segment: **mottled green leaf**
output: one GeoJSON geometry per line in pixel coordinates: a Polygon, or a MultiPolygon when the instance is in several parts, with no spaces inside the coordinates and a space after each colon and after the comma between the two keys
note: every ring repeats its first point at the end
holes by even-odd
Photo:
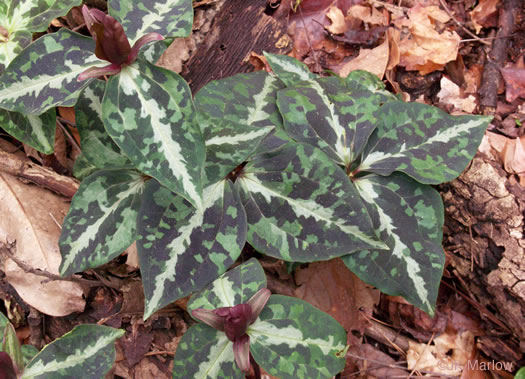
{"type": "Polygon", "coordinates": [[[369,91],[379,96],[382,102],[402,100],[396,96],[385,89],[385,85],[378,77],[378,76],[367,71],[361,70],[355,70],[351,72],[346,78],[342,79],[344,82],[344,84],[349,90],[354,91],[364,90],[369,91]]]}
{"type": "Polygon", "coordinates": [[[245,375],[240,371],[234,361],[233,347],[233,343],[229,341],[224,332],[221,332],[203,324],[196,324],[189,328],[183,336],[179,343],[176,353],[174,357],[173,378],[188,379],[188,378],[201,379],[207,378],[212,379],[220,378],[237,379],[244,379],[245,375]]]}
{"type": "Polygon", "coordinates": [[[73,330],[44,347],[41,352],[34,357],[23,372],[22,379],[39,378],[43,379],[80,378],[103,378],[113,365],[116,354],[113,342],[124,334],[123,330],[97,325],[78,325],[73,330]]]}
{"type": "Polygon", "coordinates": [[[45,31],[48,26],[53,19],[60,16],[66,15],[72,7],[80,5],[83,1],[79,0],[7,0],[9,5],[8,7],[7,18],[10,22],[7,24],[3,25],[8,31],[13,30],[25,30],[35,32],[45,31]]]}
{"type": "Polygon", "coordinates": [[[8,110],[29,113],[40,114],[57,105],[70,106],[74,105],[81,90],[89,84],[89,80],[80,82],[76,79],[80,73],[93,66],[108,63],[99,59],[93,54],[95,46],[93,39],[63,28],[57,32],[46,35],[38,39],[25,49],[12,62],[0,77],[0,107],[8,110]]]}
{"type": "Polygon", "coordinates": [[[249,157],[258,147],[260,143],[273,129],[271,126],[259,127],[255,127],[243,124],[238,124],[232,121],[223,119],[213,123],[213,127],[208,127],[203,131],[206,147],[206,157],[205,168],[206,178],[208,185],[224,179],[228,174],[240,164],[246,161],[249,157]]]}
{"type": "Polygon", "coordinates": [[[165,37],[183,37],[189,35],[192,29],[193,19],[192,0],[147,0],[139,2],[110,0],[108,6],[108,10],[109,14],[119,21],[122,25],[131,44],[147,33],[154,32],[158,33],[165,37]]]}
{"type": "Polygon", "coordinates": [[[23,357],[21,347],[14,326],[2,315],[4,319],[5,326],[0,328],[0,350],[8,354],[17,368],[20,370],[24,367],[23,357]]]}
{"type": "Polygon", "coordinates": [[[190,91],[185,81],[175,73],[139,59],[132,65],[124,67],[119,75],[111,77],[107,85],[102,107],[104,124],[109,134],[120,148],[136,166],[141,171],[153,177],[171,190],[183,196],[195,206],[201,207],[202,184],[201,180],[205,154],[205,147],[201,133],[193,121],[194,110],[190,91]]]}
{"type": "Polygon", "coordinates": [[[138,223],[138,236],[137,246],[146,301],[145,318],[149,317],[153,312],[174,301],[202,288],[227,270],[236,260],[245,244],[246,228],[246,217],[238,196],[229,181],[223,181],[206,187],[203,192],[203,208],[194,209],[187,201],[151,180],[147,185],[138,223]]]}
{"type": "Polygon", "coordinates": [[[255,258],[251,259],[234,268],[225,273],[202,290],[191,297],[187,305],[187,309],[190,314],[193,310],[199,308],[210,309],[232,306],[245,303],[262,288],[266,288],[266,277],[263,268],[255,258]]]}
{"type": "MultiPolygon", "coordinates": [[[[4,72],[3,71],[9,64],[23,49],[25,47],[31,43],[32,34],[27,31],[22,31],[14,32],[14,31],[9,33],[5,40],[0,33],[0,73],[4,72]]],[[[0,12],[0,26],[5,24],[1,9],[0,12]]]]}
{"type": "Polygon", "coordinates": [[[276,105],[276,93],[284,87],[276,78],[262,71],[253,73],[236,75],[228,78],[210,82],[199,91],[195,97],[195,102],[198,113],[197,120],[201,129],[205,135],[219,123],[225,127],[228,121],[232,121],[230,128],[233,129],[240,125],[258,127],[273,127],[275,131],[262,142],[258,151],[263,152],[273,150],[287,142],[289,138],[284,131],[281,118],[276,105]]]}
{"type": "Polygon", "coordinates": [[[262,253],[288,261],[308,262],[329,259],[359,250],[371,248],[387,248],[384,244],[377,239],[366,209],[355,188],[344,172],[325,154],[320,150],[305,144],[291,143],[278,151],[257,157],[245,167],[243,172],[236,182],[241,189],[241,195],[248,217],[248,242],[262,253]]]}
{"type": "Polygon", "coordinates": [[[79,97],[75,110],[76,114],[76,124],[79,132],[82,150],[86,158],[96,167],[101,169],[108,168],[128,168],[132,167],[132,163],[128,159],[114,142],[105,130],[102,118],[102,103],[105,87],[105,81],[94,80],[89,86],[84,89],[79,97]]]}
{"type": "Polygon", "coordinates": [[[136,238],[136,228],[137,216],[141,202],[141,196],[145,186],[145,178],[139,173],[132,170],[102,170],[96,172],[85,179],[80,186],[72,201],[70,209],[64,221],[59,242],[62,258],[60,273],[65,276],[104,264],[124,251],[136,238]]]}
{"type": "Polygon", "coordinates": [[[373,133],[370,138],[359,170],[373,172],[386,176],[395,171],[401,171],[418,181],[427,184],[437,184],[452,180],[461,174],[476,152],[491,118],[478,116],[451,116],[437,108],[418,103],[388,102],[382,106],[378,116],[379,120],[377,129],[373,133]]]}
{"type": "Polygon", "coordinates": [[[155,64],[162,55],[173,41],[173,38],[167,38],[167,39],[156,41],[148,44],[142,47],[139,53],[139,58],[146,60],[151,63],[155,64]]]}
{"type": "Polygon", "coordinates": [[[421,184],[401,173],[395,173],[388,177],[377,175],[369,175],[356,181],[356,185],[362,197],[366,202],[375,227],[377,228],[383,241],[389,246],[390,251],[364,251],[344,257],[345,264],[364,281],[375,286],[387,294],[403,296],[410,302],[432,315],[443,270],[445,258],[442,247],[442,228],[444,220],[444,211],[442,201],[438,192],[429,186],[421,184]]]}
{"type": "Polygon", "coordinates": [[[304,301],[296,298],[277,295],[272,295],[256,322],[248,327],[247,333],[250,337],[250,350],[256,362],[270,374],[283,379],[310,378],[329,378],[342,371],[345,365],[344,351],[346,343],[346,333],[342,326],[329,315],[321,311],[304,301]]]}
{"type": "Polygon", "coordinates": [[[284,120],[284,125],[288,134],[296,140],[310,144],[321,149],[339,164],[349,168],[351,164],[361,152],[365,144],[377,123],[377,114],[381,101],[379,96],[365,90],[358,90],[350,91],[345,88],[340,78],[336,77],[321,78],[279,91],[277,104],[284,120]]]}
{"type": "Polygon", "coordinates": [[[82,180],[93,173],[99,169],[91,163],[85,156],[82,152],[75,160],[73,170],[73,174],[77,179],[82,180]]]}
{"type": "Polygon", "coordinates": [[[24,366],[28,364],[36,355],[39,351],[35,346],[29,345],[25,344],[27,345],[22,345],[21,349],[23,358],[24,366]]]}
{"type": "Polygon", "coordinates": [[[317,76],[310,72],[308,68],[305,64],[290,56],[265,53],[264,54],[274,74],[284,83],[286,87],[292,87],[302,82],[306,82],[316,80],[317,76]]]}
{"type": "Polygon", "coordinates": [[[51,109],[40,116],[30,114],[26,115],[16,112],[12,112],[0,109],[0,126],[8,133],[20,141],[28,145],[45,154],[51,154],[54,149],[56,114],[55,110],[51,109]]]}

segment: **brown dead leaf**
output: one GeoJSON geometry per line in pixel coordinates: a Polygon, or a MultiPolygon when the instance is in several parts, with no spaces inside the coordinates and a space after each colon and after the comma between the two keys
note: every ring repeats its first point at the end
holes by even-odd
{"type": "Polygon", "coordinates": [[[185,38],[176,38],[161,56],[157,62],[158,66],[180,73],[182,70],[184,62],[189,59],[190,55],[190,51],[195,50],[195,42],[190,36],[185,38]]]}
{"type": "Polygon", "coordinates": [[[387,37],[389,44],[389,57],[387,65],[386,70],[391,70],[400,63],[400,58],[399,44],[400,40],[400,32],[392,27],[387,30],[387,37]]]}
{"type": "Polygon", "coordinates": [[[382,44],[372,49],[361,49],[358,56],[342,66],[340,70],[336,71],[340,76],[345,77],[351,72],[357,70],[365,70],[376,75],[381,79],[383,78],[389,59],[389,41],[385,40],[382,44]]]}
{"type": "Polygon", "coordinates": [[[481,83],[482,74],[483,70],[483,66],[479,64],[474,64],[465,72],[464,77],[466,85],[465,92],[466,93],[476,94],[481,83]]]}
{"type": "Polygon", "coordinates": [[[437,95],[441,103],[454,106],[455,110],[470,113],[474,112],[477,106],[476,102],[476,98],[472,95],[465,95],[458,85],[457,85],[446,77],[442,76],[440,83],[441,89],[437,95]]]}
{"type": "Polygon", "coordinates": [[[131,246],[126,249],[127,255],[126,261],[126,265],[129,266],[130,270],[135,270],[139,268],[139,261],[137,248],[136,243],[135,241],[131,246]]]}
{"type": "Polygon", "coordinates": [[[486,132],[486,133],[479,148],[480,151],[498,160],[503,166],[506,172],[512,174],[525,175],[525,135],[518,138],[510,138],[491,132],[486,132]]]}
{"type": "MultiPolygon", "coordinates": [[[[61,223],[67,212],[69,205],[63,198],[37,186],[24,184],[10,175],[0,173],[0,213],[2,217],[0,221],[0,239],[5,241],[7,239],[16,241],[16,257],[33,268],[45,270],[57,275],[61,259],[58,243],[61,228],[55,222],[61,223]]],[[[43,313],[53,316],[64,316],[74,312],[83,311],[85,304],[82,287],[78,284],[68,281],[46,281],[44,277],[24,272],[13,260],[7,259],[3,264],[2,269],[5,273],[8,281],[26,302],[43,313]]]]}
{"type": "Polygon", "coordinates": [[[60,165],[67,170],[72,171],[73,165],[74,165],[74,161],[68,157],[68,147],[67,138],[64,131],[61,128],[57,127],[55,131],[54,156],[60,165]]]}
{"type": "Polygon", "coordinates": [[[499,0],[480,0],[478,4],[472,11],[470,14],[476,33],[479,33],[482,27],[493,27],[497,26],[498,16],[498,6],[500,2],[499,0]]]}
{"type": "Polygon", "coordinates": [[[525,54],[519,58],[515,64],[509,64],[504,68],[500,70],[502,75],[505,82],[506,98],[507,102],[512,103],[516,98],[520,97],[525,99],[525,54]]]}
{"type": "MultiPolygon", "coordinates": [[[[400,366],[392,357],[369,344],[363,344],[356,346],[351,346],[348,351],[347,356],[347,361],[353,361],[359,370],[360,374],[359,378],[394,378],[392,377],[403,378],[408,377],[408,371],[396,366],[400,366]]],[[[341,378],[354,378],[356,377],[354,372],[349,372],[345,369],[341,375],[341,378]]]]}
{"type": "Polygon", "coordinates": [[[167,379],[171,378],[171,374],[168,373],[158,368],[158,366],[154,363],[153,358],[146,357],[140,361],[134,369],[134,373],[133,378],[136,379],[149,379],[153,378],[158,379],[167,379]]]}
{"type": "Polygon", "coordinates": [[[326,14],[326,16],[331,20],[331,25],[325,27],[328,31],[334,34],[343,34],[346,30],[346,26],[345,17],[343,13],[338,7],[332,6],[326,14]]]}
{"type": "Polygon", "coordinates": [[[350,7],[347,13],[347,18],[356,18],[368,24],[384,26],[388,24],[388,21],[384,14],[377,10],[376,8],[365,5],[357,4],[350,7]]]}
{"type": "Polygon", "coordinates": [[[415,343],[409,340],[409,349],[407,353],[407,365],[410,370],[414,369],[419,370],[428,371],[445,375],[460,375],[465,364],[475,356],[476,352],[475,342],[473,333],[469,331],[459,333],[445,333],[434,339],[432,344],[428,345],[424,343],[415,343]]]}
{"type": "Polygon", "coordinates": [[[399,45],[400,53],[400,65],[405,67],[408,70],[418,70],[421,75],[425,75],[431,72],[443,69],[446,63],[456,59],[459,47],[460,37],[456,32],[447,30],[439,32],[436,27],[440,24],[447,22],[450,18],[447,13],[443,11],[436,6],[423,6],[419,3],[408,11],[408,18],[398,18],[393,22],[397,27],[405,31],[402,35],[399,45]]]}
{"type": "Polygon", "coordinates": [[[306,268],[295,270],[295,280],[299,287],[295,290],[295,295],[333,316],[348,332],[348,343],[353,344],[360,343],[361,338],[354,336],[350,331],[356,331],[362,335],[366,324],[366,319],[363,315],[371,316],[374,306],[379,302],[379,291],[370,287],[363,282],[348,269],[340,259],[334,259],[330,261],[311,263],[306,268]]]}

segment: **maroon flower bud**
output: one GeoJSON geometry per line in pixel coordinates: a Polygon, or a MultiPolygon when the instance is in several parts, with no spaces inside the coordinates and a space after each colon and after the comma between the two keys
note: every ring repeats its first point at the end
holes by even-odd
{"type": "Polygon", "coordinates": [[[17,377],[11,358],[8,354],[4,352],[0,352],[0,379],[16,379],[17,377]]]}
{"type": "Polygon", "coordinates": [[[246,304],[241,304],[231,307],[227,307],[221,308],[214,310],[215,314],[224,318],[224,330],[226,335],[231,341],[235,341],[236,339],[241,337],[246,334],[246,330],[252,319],[252,310],[250,305],[246,304]]]}

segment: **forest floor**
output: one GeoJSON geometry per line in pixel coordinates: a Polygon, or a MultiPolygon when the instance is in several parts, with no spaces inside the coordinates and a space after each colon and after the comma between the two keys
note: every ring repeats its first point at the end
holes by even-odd
{"type": "MultiPolygon", "coordinates": [[[[401,0],[397,1],[321,0],[283,0],[255,1],[241,9],[223,0],[194,2],[195,18],[192,36],[175,40],[157,63],[184,75],[194,92],[208,81],[240,72],[268,69],[262,50],[289,54],[307,64],[311,71],[324,75],[328,70],[343,76],[356,69],[364,69],[378,75],[391,91],[402,96],[404,100],[434,105],[451,114],[488,114],[494,117],[473,163],[458,180],[439,187],[445,206],[444,249],[447,259],[435,316],[431,317],[400,298],[386,295],[362,282],[337,260],[300,265],[291,275],[283,261],[261,256],[247,245],[240,259],[259,258],[268,276],[268,285],[272,292],[301,298],[329,313],[346,328],[350,347],[345,370],[337,378],[450,377],[473,378],[510,378],[525,362],[525,240],[523,236],[525,209],[525,4],[518,0],[401,0]],[[234,25],[237,12],[245,17],[246,35],[232,35],[223,26],[225,18],[234,25]],[[506,207],[497,202],[501,197],[492,190],[502,185],[512,204],[506,207]],[[233,57],[226,63],[220,58],[228,54],[233,57]]],[[[63,317],[50,316],[38,311],[39,304],[24,301],[4,278],[0,278],[0,309],[11,316],[20,339],[39,347],[63,335],[77,324],[96,323],[125,329],[127,334],[116,342],[117,360],[108,377],[137,378],[171,378],[172,360],[180,338],[193,322],[185,311],[186,298],[176,302],[143,321],[144,302],[136,254],[131,247],[126,253],[100,268],[86,271],[82,276],[97,284],[85,289],[85,304],[70,304],[73,313],[63,317]]],[[[18,149],[21,155],[64,176],[70,176],[77,153],[75,137],[57,128],[55,154],[45,156],[8,137],[0,137],[2,148],[18,149]]],[[[82,24],[81,13],[74,9],[67,17],[56,20],[50,31],[61,26],[74,28],[82,24]]],[[[60,108],[60,117],[74,124],[74,113],[69,108],[60,108]]],[[[59,200],[56,207],[67,211],[67,201],[59,200]]],[[[27,197],[40,195],[27,192],[27,197]]]]}

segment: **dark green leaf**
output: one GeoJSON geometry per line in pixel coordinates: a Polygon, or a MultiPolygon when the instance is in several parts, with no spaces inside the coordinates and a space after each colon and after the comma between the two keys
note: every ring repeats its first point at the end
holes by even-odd
{"type": "Polygon", "coordinates": [[[102,107],[104,124],[110,136],[139,170],[155,178],[171,190],[183,196],[195,206],[200,208],[202,201],[202,170],[204,165],[205,147],[201,133],[193,121],[194,110],[190,91],[185,81],[175,73],[139,59],[132,65],[124,67],[119,75],[111,77],[107,85],[102,107]]]}
{"type": "Polygon", "coordinates": [[[366,203],[375,226],[380,233],[381,238],[389,247],[391,251],[364,251],[344,257],[345,264],[364,281],[375,286],[387,294],[403,296],[410,302],[432,315],[443,270],[445,257],[442,248],[443,204],[438,192],[429,186],[421,184],[401,173],[395,173],[388,177],[369,175],[356,181],[356,186],[366,203]]]}
{"type": "Polygon", "coordinates": [[[223,181],[206,187],[203,192],[203,208],[196,209],[180,196],[177,196],[151,179],[147,185],[138,223],[139,237],[137,244],[146,302],[145,318],[149,317],[153,312],[174,301],[202,288],[227,270],[237,259],[245,242],[246,230],[246,217],[239,198],[229,181],[223,181]]]}
{"type": "Polygon", "coordinates": [[[286,87],[291,87],[303,82],[307,82],[315,80],[317,76],[310,72],[307,66],[303,63],[292,57],[284,55],[279,55],[267,53],[264,53],[269,65],[276,76],[284,83],[286,87]]]}
{"type": "Polygon", "coordinates": [[[359,250],[371,248],[387,248],[384,244],[377,239],[366,209],[355,188],[343,171],[325,154],[320,150],[304,144],[292,143],[275,152],[259,156],[247,165],[237,181],[248,217],[248,240],[259,252],[288,261],[308,262],[329,259],[359,250]]]}
{"type": "Polygon", "coordinates": [[[250,350],[256,362],[270,374],[282,379],[311,378],[329,378],[342,371],[345,365],[344,351],[346,343],[346,333],[342,326],[329,315],[321,311],[304,301],[296,298],[277,295],[272,295],[256,322],[248,327],[247,333],[250,337],[250,350]]]}
{"type": "Polygon", "coordinates": [[[51,154],[54,149],[56,114],[55,110],[51,109],[43,114],[39,116],[29,114],[25,115],[17,112],[12,112],[0,109],[0,124],[5,131],[20,141],[28,145],[45,154],[51,154]]]}
{"type": "Polygon", "coordinates": [[[96,172],[85,179],[73,199],[69,212],[64,221],[59,242],[62,258],[60,273],[65,276],[104,264],[120,254],[135,241],[137,216],[140,206],[142,193],[145,187],[144,178],[140,173],[132,170],[103,170],[96,172]]]}
{"type": "Polygon", "coordinates": [[[386,176],[395,171],[401,171],[418,181],[427,184],[437,184],[452,180],[461,174],[476,152],[491,118],[478,116],[451,116],[437,108],[418,103],[389,102],[382,106],[378,115],[379,121],[378,126],[370,138],[359,170],[373,172],[386,176]]]}

